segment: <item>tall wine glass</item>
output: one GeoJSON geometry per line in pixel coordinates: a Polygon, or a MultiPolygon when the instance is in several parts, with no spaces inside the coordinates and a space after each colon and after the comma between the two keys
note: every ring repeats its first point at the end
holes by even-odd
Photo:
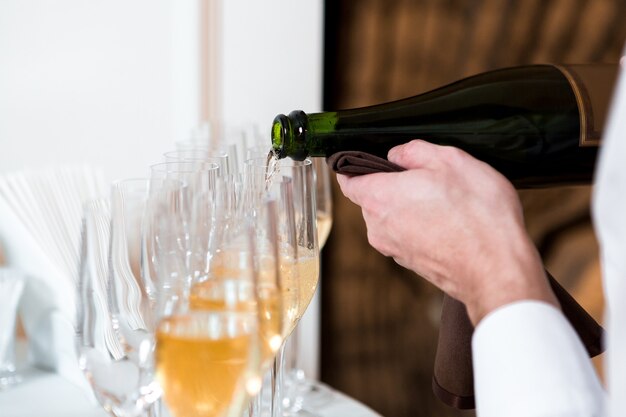
{"type": "Polygon", "coordinates": [[[240,416],[249,397],[260,389],[260,375],[263,358],[272,355],[276,348],[276,337],[281,329],[280,288],[277,280],[276,239],[264,226],[271,217],[258,215],[255,229],[248,220],[222,211],[223,206],[213,204],[208,216],[215,217],[214,227],[191,227],[191,233],[213,234],[204,238],[192,237],[192,241],[206,241],[214,244],[192,246],[192,251],[202,251],[199,257],[207,260],[206,267],[192,274],[188,287],[171,313],[164,315],[160,322],[157,340],[157,366],[160,380],[165,392],[165,398],[174,416],[240,416]]]}
{"type": "MultiPolygon", "coordinates": [[[[262,224],[273,223],[276,230],[280,281],[283,325],[279,334],[273,337],[271,355],[266,359],[273,359],[284,339],[291,332],[299,313],[299,287],[297,263],[298,246],[293,197],[293,182],[287,177],[277,177],[270,183],[266,181],[266,169],[265,164],[266,158],[245,163],[243,188],[244,196],[241,211],[252,218],[257,233],[263,233],[265,229],[262,224]],[[268,204],[272,206],[275,214],[262,216],[264,212],[269,212],[268,204]],[[260,165],[253,165],[256,161],[260,165]]],[[[269,405],[268,409],[260,408],[260,398],[256,399],[256,408],[268,415],[279,415],[281,409],[281,385],[276,383],[279,379],[282,361],[275,359],[264,380],[261,396],[265,399],[264,403],[269,405]]],[[[265,361],[265,365],[270,365],[270,361],[265,361]]]]}
{"type": "MultiPolygon", "coordinates": [[[[289,189],[291,205],[290,211],[295,227],[296,256],[295,263],[283,270],[283,276],[284,290],[287,294],[292,291],[298,294],[298,298],[288,297],[288,302],[294,303],[287,308],[294,312],[287,321],[284,336],[288,337],[296,326],[310,302],[316,290],[319,274],[319,252],[317,240],[314,176],[311,160],[297,161],[286,159],[278,161],[269,161],[265,158],[253,158],[245,162],[245,171],[244,185],[254,181],[260,184],[251,190],[257,190],[269,187],[273,184],[282,183],[289,189]]],[[[287,414],[297,412],[298,406],[293,404],[290,398],[283,395],[283,367],[285,360],[284,343],[277,357],[277,389],[275,395],[280,396],[279,407],[275,407],[275,415],[287,414]]],[[[243,197],[244,201],[251,198],[249,190],[243,197]]]]}
{"type": "MultiPolygon", "coordinates": [[[[137,385],[143,389],[147,387],[160,395],[162,391],[155,378],[154,368],[155,296],[147,265],[147,248],[144,235],[146,208],[154,185],[150,179],[144,178],[119,180],[113,183],[111,191],[111,231],[109,255],[109,265],[108,300],[116,336],[124,348],[124,354],[138,368],[137,385]]],[[[158,403],[149,410],[151,415],[159,415],[158,403]]]]}
{"type": "Polygon", "coordinates": [[[123,360],[123,349],[114,333],[107,298],[108,266],[108,252],[110,240],[110,205],[108,199],[89,200],[84,204],[82,222],[80,267],[77,302],[77,350],[80,366],[91,386],[95,397],[106,411],[115,416],[123,417],[128,414],[124,412],[127,408],[127,398],[133,394],[117,388],[114,382],[115,370],[123,360]]]}
{"type": "Polygon", "coordinates": [[[289,302],[284,295],[283,290],[285,285],[282,271],[285,265],[292,264],[296,254],[295,240],[289,238],[294,230],[291,224],[282,223],[285,218],[285,204],[275,196],[268,194],[253,211],[246,214],[250,231],[253,260],[253,268],[258,295],[262,347],[261,348],[261,368],[262,374],[269,369],[282,343],[285,329],[285,325],[290,313],[287,309],[289,302]]]}
{"type": "Polygon", "coordinates": [[[111,414],[119,417],[158,416],[158,401],[161,391],[153,376],[152,352],[153,344],[152,339],[149,300],[141,282],[140,269],[141,247],[140,230],[141,226],[143,191],[147,191],[147,180],[128,180],[114,183],[111,194],[111,207],[108,200],[96,200],[87,204],[84,211],[80,285],[79,290],[78,344],[80,365],[87,377],[99,402],[111,414]]]}
{"type": "MultiPolygon", "coordinates": [[[[216,163],[205,161],[172,161],[154,164],[150,166],[150,179],[152,183],[158,185],[165,181],[179,181],[182,185],[182,204],[180,216],[183,223],[182,227],[185,233],[185,240],[184,245],[189,245],[190,231],[190,224],[192,213],[192,202],[200,196],[207,198],[213,198],[212,194],[217,188],[217,183],[219,175],[219,167],[216,163]]],[[[187,254],[189,248],[186,246],[187,254]]]]}
{"type": "MultiPolygon", "coordinates": [[[[305,372],[305,365],[302,360],[302,353],[306,351],[305,357],[318,357],[318,344],[303,345],[305,339],[319,340],[320,294],[320,283],[313,299],[291,338],[290,353],[290,362],[291,366],[287,375],[288,397],[297,409],[308,410],[309,414],[315,409],[329,402],[332,398],[332,391],[322,384],[318,382],[305,372]]],[[[315,173],[316,203],[316,215],[319,247],[321,251],[326,241],[332,226],[332,193],[329,169],[323,158],[310,158],[313,164],[315,173]]]]}
{"type": "Polygon", "coordinates": [[[249,193],[259,192],[281,182],[289,185],[290,200],[293,206],[289,209],[295,229],[296,248],[297,252],[295,273],[287,275],[287,284],[299,288],[296,312],[288,327],[287,334],[291,334],[312,299],[318,283],[319,259],[319,251],[317,239],[315,188],[313,168],[310,160],[296,161],[285,159],[275,162],[279,165],[274,168],[272,160],[268,163],[267,158],[253,158],[245,162],[245,173],[244,185],[256,181],[258,185],[254,188],[246,187],[242,198],[244,202],[254,197],[249,193]],[[268,173],[274,172],[276,173],[269,178],[268,173]]]}
{"type": "Polygon", "coordinates": [[[188,186],[185,182],[175,179],[169,179],[151,178],[149,194],[146,204],[142,234],[144,245],[143,255],[144,259],[143,270],[144,284],[152,302],[155,320],[173,309],[189,280],[190,244],[189,231],[190,215],[188,186]]]}

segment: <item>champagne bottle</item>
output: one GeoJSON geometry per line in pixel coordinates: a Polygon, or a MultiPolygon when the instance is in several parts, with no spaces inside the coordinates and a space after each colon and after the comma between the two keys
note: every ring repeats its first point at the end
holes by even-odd
{"type": "Polygon", "coordinates": [[[358,150],[385,157],[390,148],[414,139],[421,139],[441,145],[455,146],[488,163],[505,175],[519,188],[588,183],[592,177],[603,124],[617,72],[617,65],[599,64],[595,65],[535,65],[507,68],[479,74],[413,97],[366,107],[336,111],[306,114],[302,111],[293,111],[287,116],[280,114],[274,119],[271,135],[273,152],[279,158],[290,157],[299,161],[309,156],[329,156],[339,151],[358,150]]]}

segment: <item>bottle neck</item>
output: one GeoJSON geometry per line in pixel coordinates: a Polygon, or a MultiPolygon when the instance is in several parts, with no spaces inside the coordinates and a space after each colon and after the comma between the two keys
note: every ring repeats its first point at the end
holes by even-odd
{"type": "Polygon", "coordinates": [[[288,116],[281,114],[274,118],[272,130],[272,148],[275,155],[279,158],[284,158],[288,156],[295,160],[304,160],[308,155],[306,143],[308,127],[308,117],[303,111],[297,110],[291,112],[288,116]]]}

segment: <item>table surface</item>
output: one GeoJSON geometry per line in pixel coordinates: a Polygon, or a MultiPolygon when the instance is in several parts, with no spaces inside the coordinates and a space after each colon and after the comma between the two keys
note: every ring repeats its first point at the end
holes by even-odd
{"type": "MultiPolygon", "coordinates": [[[[91,400],[81,388],[73,384],[57,374],[43,371],[32,367],[26,367],[21,370],[22,382],[18,384],[0,392],[0,417],[111,417],[91,400]]],[[[327,388],[332,392],[331,400],[320,406],[315,411],[319,417],[381,417],[369,408],[355,400],[329,387],[327,388]]]]}

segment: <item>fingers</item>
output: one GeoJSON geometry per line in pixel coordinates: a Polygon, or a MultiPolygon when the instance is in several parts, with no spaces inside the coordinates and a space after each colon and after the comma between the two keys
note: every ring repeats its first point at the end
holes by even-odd
{"type": "Polygon", "coordinates": [[[343,194],[354,203],[362,207],[366,207],[370,208],[379,206],[380,202],[385,200],[391,185],[396,183],[397,179],[395,177],[403,173],[374,173],[365,175],[349,177],[341,174],[337,174],[337,180],[343,194]]]}
{"type": "MultiPolygon", "coordinates": [[[[407,169],[413,169],[424,168],[430,166],[436,166],[438,162],[447,147],[432,144],[422,140],[414,140],[408,143],[394,147],[388,152],[388,159],[393,162],[407,169]]],[[[370,174],[362,176],[349,177],[341,174],[337,175],[337,179],[343,194],[356,204],[360,206],[368,191],[375,189],[375,184],[379,183],[377,176],[382,175],[382,176],[395,175],[391,173],[382,173],[380,174],[370,174]]]]}
{"type": "Polygon", "coordinates": [[[422,168],[433,164],[437,157],[443,147],[421,140],[414,140],[412,141],[392,148],[388,153],[388,160],[401,166],[407,169],[422,168]]]}
{"type": "Polygon", "coordinates": [[[371,181],[371,177],[379,174],[370,174],[362,176],[349,177],[338,173],[337,178],[338,183],[343,194],[354,203],[362,207],[364,195],[370,187],[365,185],[364,181],[368,182],[371,181]]]}
{"type": "Polygon", "coordinates": [[[341,174],[337,174],[336,177],[338,183],[343,193],[345,194],[344,187],[347,187],[347,184],[350,179],[348,176],[341,174]]]}

